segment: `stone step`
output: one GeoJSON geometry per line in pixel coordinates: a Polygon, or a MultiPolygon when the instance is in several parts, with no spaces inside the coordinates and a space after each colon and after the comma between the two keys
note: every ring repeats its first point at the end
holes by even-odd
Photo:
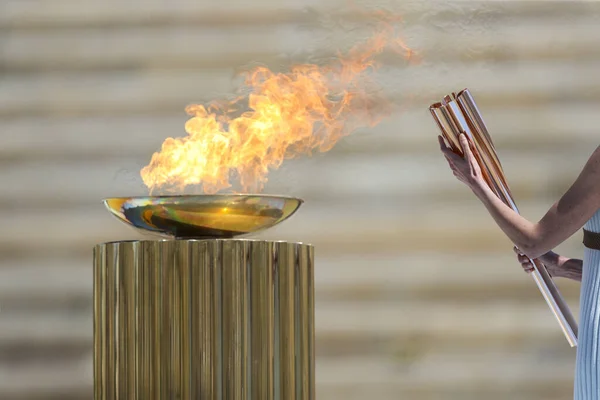
{"type": "Polygon", "coordinates": [[[52,362],[53,361],[62,361],[80,359],[88,355],[93,347],[93,340],[91,336],[83,338],[68,334],[58,337],[45,338],[42,340],[31,340],[31,335],[25,335],[0,342],[0,352],[2,364],[22,367],[23,366],[35,366],[35,364],[52,362]]]}
{"type": "MultiPolygon", "coordinates": [[[[524,279],[519,268],[514,269],[516,257],[509,248],[504,251],[481,254],[449,254],[430,252],[400,252],[377,255],[364,259],[345,254],[316,256],[317,267],[315,271],[317,290],[333,290],[338,287],[353,286],[360,283],[366,286],[387,285],[406,289],[418,287],[428,287],[433,282],[442,285],[470,285],[475,286],[488,283],[507,284],[520,284],[524,279]],[[449,273],[447,264],[458,266],[449,273]]],[[[67,292],[80,294],[91,293],[92,285],[92,253],[87,257],[81,258],[73,257],[65,259],[61,258],[33,256],[27,259],[3,260],[0,270],[0,298],[17,296],[26,293],[33,296],[67,292]]]]}
{"type": "MultiPolygon", "coordinates": [[[[322,384],[317,386],[317,395],[319,399],[334,400],[342,398],[346,400],[362,400],[366,398],[375,398],[379,400],[395,400],[399,399],[424,400],[479,400],[484,398],[488,400],[504,400],[509,398],[515,400],[562,400],[573,397],[573,383],[564,378],[559,381],[551,381],[535,384],[526,382],[509,386],[483,385],[478,385],[456,388],[448,388],[444,386],[427,386],[413,385],[407,382],[384,384],[374,384],[350,383],[342,386],[322,384]]],[[[569,371],[566,375],[574,375],[569,371]]]]}
{"type": "MultiPolygon", "coordinates": [[[[526,382],[513,385],[509,388],[492,386],[470,388],[458,388],[448,389],[444,387],[413,386],[404,382],[399,384],[393,383],[384,385],[376,384],[349,383],[342,386],[325,384],[316,384],[317,395],[320,400],[335,400],[342,398],[349,400],[362,400],[370,396],[382,400],[410,399],[419,400],[477,400],[484,398],[491,400],[504,400],[508,398],[516,400],[562,400],[573,395],[572,382],[568,382],[564,379],[558,382],[547,382],[540,384],[530,384],[526,382]]],[[[24,390],[17,393],[10,393],[10,397],[2,397],[12,400],[88,400],[92,394],[91,383],[87,385],[74,385],[66,384],[64,388],[49,393],[45,388],[40,391],[30,390],[24,390]]]]}
{"type": "MultiPolygon", "coordinates": [[[[371,330],[346,332],[317,325],[316,330],[316,353],[318,358],[331,359],[342,357],[385,356],[402,361],[424,357],[430,354],[465,355],[484,353],[523,353],[534,352],[563,357],[572,355],[570,346],[565,346],[553,326],[544,331],[530,329],[520,326],[512,327],[511,331],[496,332],[460,329],[463,320],[460,312],[455,313],[455,325],[451,331],[441,331],[406,320],[402,329],[381,331],[371,330]]],[[[9,327],[0,338],[0,353],[3,363],[24,365],[47,362],[54,359],[66,360],[84,357],[92,349],[92,310],[85,313],[45,312],[43,315],[39,313],[7,313],[7,323],[13,323],[16,327],[9,327]],[[34,321],[41,318],[47,322],[43,325],[34,321]],[[42,329],[42,333],[35,330],[42,329]]],[[[423,301],[416,300],[412,303],[416,309],[427,313],[435,304],[423,305],[423,301]]],[[[317,300],[318,309],[329,307],[328,303],[317,300]]],[[[401,309],[402,305],[398,303],[397,308],[401,309]]],[[[545,312],[540,308],[537,312],[545,312]]]]}
{"type": "Polygon", "coordinates": [[[91,310],[93,285],[93,261],[91,251],[89,257],[82,258],[72,257],[59,258],[34,256],[23,260],[4,260],[0,269],[0,305],[2,311],[21,312],[42,311],[48,309],[70,309],[74,311],[86,311],[91,310]]]}
{"type": "MultiPolygon", "coordinates": [[[[54,162],[58,160],[105,160],[109,162],[122,157],[139,160],[148,160],[153,152],[159,150],[163,140],[169,137],[185,137],[184,126],[188,117],[182,113],[163,115],[143,115],[91,117],[31,117],[2,120],[3,146],[0,150],[0,162],[16,163],[31,160],[46,160],[54,162]],[[39,128],[44,127],[42,136],[39,128]]],[[[597,143],[598,105],[590,103],[572,103],[524,108],[520,107],[496,107],[482,102],[479,106],[491,133],[499,154],[514,153],[526,158],[540,151],[557,152],[567,147],[572,151],[590,148],[597,143]]],[[[326,157],[331,158],[341,154],[372,154],[392,153],[402,156],[419,152],[433,152],[436,148],[435,137],[438,133],[426,106],[416,104],[391,116],[375,127],[362,129],[342,139],[326,157]]]]}
{"type": "MultiPolygon", "coordinates": [[[[340,301],[319,301],[315,311],[316,324],[319,335],[383,336],[392,335],[416,335],[425,334],[431,337],[443,333],[455,338],[464,335],[471,337],[483,337],[490,334],[497,339],[501,334],[508,338],[512,335],[555,335],[554,340],[564,339],[554,317],[542,299],[523,302],[518,299],[504,298],[485,304],[484,308],[474,303],[466,304],[449,300],[433,300],[379,301],[363,302],[359,299],[340,301]]],[[[0,343],[21,342],[26,339],[40,343],[51,343],[69,338],[75,342],[87,341],[92,333],[92,315],[91,310],[72,312],[68,310],[48,311],[42,314],[33,312],[29,316],[26,312],[7,310],[0,321],[0,343]]],[[[577,316],[578,304],[570,304],[572,312],[577,316]]]]}
{"type": "MultiPolygon", "coordinates": [[[[316,358],[316,375],[317,387],[337,387],[341,389],[350,386],[369,386],[376,385],[380,387],[395,386],[401,384],[404,390],[443,389],[447,391],[460,390],[465,387],[485,385],[487,389],[493,392],[504,390],[509,387],[522,387],[539,388],[549,381],[555,385],[568,386],[572,380],[570,372],[573,367],[574,354],[565,354],[561,357],[533,351],[524,353],[510,352],[497,353],[487,352],[465,356],[463,353],[429,354],[418,360],[398,360],[388,356],[350,357],[341,357],[332,359],[316,358]]],[[[0,376],[0,393],[5,395],[22,391],[44,391],[51,393],[69,389],[82,391],[85,386],[91,385],[91,355],[76,362],[65,363],[43,364],[36,367],[6,368],[0,376]]]]}
{"type": "MultiPolygon", "coordinates": [[[[115,71],[99,73],[63,72],[35,75],[16,75],[5,82],[0,93],[0,115],[6,117],[48,115],[91,115],[122,114],[182,111],[187,103],[212,101],[233,94],[238,87],[230,69],[199,70],[190,68],[176,71],[160,69],[146,71],[142,73],[131,71],[115,71]]],[[[587,78],[595,73],[600,66],[600,59],[584,62],[578,60],[553,63],[521,62],[517,64],[500,62],[484,66],[465,63],[447,63],[443,74],[438,66],[424,64],[400,68],[389,66],[381,69],[377,74],[377,80],[385,84],[391,97],[408,105],[422,102],[425,114],[427,106],[451,90],[459,90],[466,86],[476,90],[478,101],[494,104],[510,104],[514,106],[541,102],[595,101],[600,98],[600,86],[587,78]]]]}
{"type": "Polygon", "coordinates": [[[46,399],[52,400],[65,399],[90,398],[92,394],[93,370],[91,348],[87,355],[77,360],[62,360],[58,359],[35,365],[12,365],[0,364],[0,398],[13,400],[46,399]]]}
{"type": "MultiPolygon", "coordinates": [[[[387,301],[363,303],[359,300],[328,304],[316,308],[316,325],[323,331],[340,334],[376,333],[380,334],[410,332],[436,331],[454,335],[467,332],[479,335],[492,334],[496,335],[503,334],[510,336],[513,331],[525,331],[534,335],[541,331],[555,332],[557,340],[564,338],[554,317],[542,299],[526,303],[507,299],[481,307],[475,305],[458,308],[452,301],[439,302],[433,301],[428,304],[424,302],[415,303],[407,301],[403,304],[387,301]]],[[[576,307],[571,307],[574,315],[578,316],[576,307]]]]}
{"type": "Polygon", "coordinates": [[[87,352],[92,352],[91,341],[93,333],[93,315],[91,309],[84,312],[72,312],[68,310],[50,311],[43,313],[31,313],[12,311],[3,312],[3,316],[0,322],[2,329],[0,333],[0,342],[3,352],[15,346],[26,344],[49,347],[69,343],[74,347],[80,347],[84,344],[89,346],[87,352]]]}
{"type": "MultiPolygon", "coordinates": [[[[0,19],[0,26],[16,29],[41,29],[71,27],[113,27],[117,25],[148,25],[170,23],[185,24],[186,22],[196,24],[244,24],[244,20],[263,17],[265,23],[273,22],[274,17],[280,16],[279,21],[289,19],[291,12],[293,16],[302,15],[305,10],[323,4],[315,0],[305,0],[301,2],[261,0],[250,6],[242,0],[230,0],[219,3],[200,3],[183,0],[175,0],[168,4],[158,0],[143,1],[135,0],[122,4],[112,0],[96,4],[82,4],[76,1],[66,0],[55,0],[51,3],[41,0],[33,0],[26,4],[13,0],[6,0],[3,5],[5,11],[0,19]]],[[[330,3],[321,10],[335,9],[335,5],[330,3]]]]}
{"type": "MultiPolygon", "coordinates": [[[[322,287],[317,290],[317,298],[321,301],[336,301],[340,302],[352,300],[359,300],[366,303],[381,301],[393,301],[404,302],[416,300],[443,301],[452,300],[458,308],[463,304],[471,304],[476,303],[482,306],[507,298],[525,302],[543,302],[543,299],[533,279],[521,274],[521,280],[515,283],[493,282],[486,282],[476,285],[459,283],[446,285],[437,280],[433,280],[427,285],[414,285],[416,286],[384,284],[370,286],[361,283],[345,286],[340,285],[333,288],[322,287]]],[[[557,279],[556,282],[565,301],[570,305],[577,306],[580,294],[580,286],[578,282],[561,279],[557,279]]],[[[460,264],[445,264],[448,269],[460,268],[460,264]]]]}
{"type": "MultiPolygon", "coordinates": [[[[540,295],[531,279],[523,273],[512,252],[508,247],[506,251],[488,254],[475,254],[453,255],[430,253],[404,253],[373,256],[362,259],[345,255],[316,257],[315,290],[317,301],[322,302],[360,299],[365,302],[388,300],[401,302],[408,301],[451,299],[456,302],[475,302],[479,304],[511,298],[527,301],[538,301],[540,295]]],[[[93,275],[92,270],[92,253],[86,257],[36,259],[32,257],[22,260],[4,260],[0,269],[0,303],[2,311],[28,313],[49,310],[69,309],[75,312],[88,312],[92,306],[93,275]]],[[[578,302],[579,284],[572,281],[557,279],[557,283],[568,300],[578,302]]]]}
{"type": "MultiPolygon", "coordinates": [[[[415,203],[439,204],[448,201],[462,201],[474,199],[466,187],[454,178],[439,150],[435,132],[431,132],[429,150],[420,152],[388,153],[377,155],[365,153],[352,154],[320,153],[284,162],[280,168],[269,173],[269,180],[263,191],[265,193],[295,195],[307,200],[307,206],[324,202],[323,206],[354,204],[359,207],[377,203],[387,207],[396,207],[400,204],[410,207],[415,203]]],[[[0,194],[0,202],[17,210],[30,208],[65,209],[75,207],[99,207],[102,198],[114,196],[148,195],[148,190],[141,180],[140,169],[150,162],[151,154],[146,157],[128,157],[123,153],[107,162],[103,160],[38,160],[34,158],[20,163],[11,163],[9,168],[0,169],[0,182],[12,189],[0,194]],[[59,189],[55,180],[48,177],[55,177],[61,181],[59,189]],[[55,196],[58,188],[61,197],[55,196]]],[[[588,144],[585,149],[575,145],[564,148],[547,149],[539,152],[533,147],[517,151],[498,151],[509,184],[517,202],[532,200],[554,201],[574,182],[594,148],[588,144]],[[556,159],[568,157],[574,161],[566,165],[558,164],[556,159]]],[[[198,187],[190,187],[185,193],[201,193],[198,187]]]]}
{"type": "Polygon", "coordinates": [[[572,378],[568,373],[573,366],[574,350],[561,357],[550,357],[546,354],[533,352],[519,353],[497,353],[489,352],[465,355],[461,353],[449,354],[432,354],[414,363],[406,363],[387,357],[372,357],[328,359],[317,360],[316,369],[320,371],[317,379],[318,383],[343,385],[349,383],[349,377],[353,377],[354,383],[375,384],[384,385],[402,382],[415,386],[430,387],[443,387],[449,390],[470,385],[483,384],[498,388],[507,385],[523,383],[542,384],[548,380],[557,380],[567,384],[572,378]],[[560,365],[548,362],[539,362],[545,357],[560,365]],[[537,369],[531,370],[533,365],[538,365],[537,369]]]}
{"type": "MultiPolygon", "coordinates": [[[[561,359],[569,362],[573,355],[573,350],[568,346],[564,346],[552,331],[534,334],[523,330],[516,330],[508,335],[480,335],[463,332],[452,334],[436,332],[426,332],[350,335],[339,333],[323,333],[317,327],[316,338],[316,358],[325,362],[342,359],[365,357],[384,357],[402,367],[422,363],[433,357],[468,359],[486,353],[491,359],[497,354],[529,354],[544,355],[557,361],[561,359]]],[[[93,346],[91,334],[85,337],[65,333],[57,337],[55,331],[49,331],[51,337],[32,341],[31,335],[27,333],[21,336],[0,341],[0,352],[2,356],[1,369],[3,364],[23,368],[53,362],[77,361],[88,357],[93,346]]]]}
{"type": "MultiPolygon", "coordinates": [[[[359,299],[365,303],[386,300],[402,302],[415,300],[446,301],[450,299],[455,303],[476,304],[481,305],[507,299],[520,299],[526,302],[535,302],[543,300],[532,279],[524,274],[511,251],[508,249],[503,252],[493,252],[489,254],[470,254],[454,255],[430,252],[424,253],[407,253],[400,255],[384,255],[359,258],[342,255],[336,258],[328,257],[319,258],[315,275],[316,296],[319,301],[349,301],[359,299]]],[[[562,294],[569,303],[576,306],[579,301],[579,283],[558,278],[556,282],[562,294]]],[[[583,254],[582,250],[572,253],[575,258],[579,254],[583,254]]]]}
{"type": "MultiPolygon", "coordinates": [[[[30,0],[26,3],[16,0],[4,0],[0,23],[1,27],[17,29],[44,29],[62,27],[113,27],[117,25],[128,25],[139,26],[173,24],[215,24],[231,21],[241,24],[250,17],[256,18],[264,15],[264,22],[273,22],[275,15],[285,16],[292,11],[294,16],[301,16],[313,10],[330,13],[333,17],[340,18],[345,17],[351,20],[365,17],[372,9],[359,2],[355,3],[355,7],[347,7],[347,2],[331,0],[325,3],[312,0],[304,0],[300,2],[262,0],[256,1],[251,8],[242,0],[230,0],[219,3],[199,3],[182,0],[176,0],[166,4],[162,1],[145,1],[139,0],[129,1],[125,5],[115,0],[92,4],[84,4],[71,0],[53,0],[51,7],[45,0],[30,0]]],[[[400,14],[405,21],[422,20],[426,19],[431,22],[452,21],[467,14],[477,21],[481,19],[488,24],[503,23],[512,18],[552,18],[561,17],[562,21],[585,17],[599,11],[594,3],[579,3],[560,2],[549,5],[543,3],[535,4],[518,1],[488,4],[480,13],[475,13],[472,8],[459,2],[446,4],[439,3],[432,7],[430,3],[404,2],[399,8],[397,3],[388,1],[379,1],[376,5],[384,10],[400,14]],[[493,14],[496,18],[487,18],[493,14]]]]}
{"type": "MultiPolygon", "coordinates": [[[[193,66],[197,68],[233,68],[260,60],[264,64],[277,64],[327,58],[335,55],[333,50],[346,49],[367,36],[373,28],[365,16],[362,21],[346,21],[346,25],[357,24],[353,29],[345,29],[344,33],[330,22],[334,16],[291,9],[295,6],[291,4],[292,8],[285,10],[265,10],[259,13],[253,8],[243,19],[238,12],[210,16],[204,13],[187,14],[187,18],[207,20],[190,24],[172,22],[165,25],[158,22],[161,18],[167,21],[180,11],[177,7],[151,17],[149,26],[133,28],[131,24],[118,18],[111,21],[110,29],[94,28],[94,22],[66,29],[65,21],[54,29],[28,30],[18,16],[12,16],[13,34],[4,42],[4,66],[8,72],[42,71],[46,69],[75,71],[83,70],[160,68],[193,66]],[[203,46],[188,46],[192,42],[203,43],[203,46]],[[32,53],[31,48],[40,49],[32,53]]],[[[435,18],[424,25],[421,14],[406,18],[401,33],[410,45],[428,62],[444,62],[461,60],[472,62],[494,62],[510,60],[592,60],[600,58],[597,21],[594,14],[577,16],[576,23],[568,24],[563,21],[565,17],[513,16],[514,23],[495,22],[479,17],[472,18],[469,30],[453,24],[450,19],[435,18]],[[447,31],[449,35],[438,35],[440,29],[447,31]]],[[[131,23],[140,22],[139,13],[129,13],[122,16],[131,18],[131,23]]],[[[61,11],[61,6],[45,11],[44,18],[61,11]]],[[[346,14],[338,16],[340,20],[356,19],[346,14]]],[[[110,12],[123,13],[122,7],[115,7],[110,12]]],[[[398,62],[389,54],[383,60],[398,62]]],[[[100,9],[94,16],[102,18],[100,9]]],[[[28,21],[34,21],[37,16],[30,16],[28,21]]],[[[106,4],[96,6],[104,10],[106,4]]],[[[76,12],[71,5],[68,12],[76,12]]]]}
{"type": "MultiPolygon", "coordinates": [[[[321,206],[308,204],[288,221],[251,237],[306,242],[314,244],[322,254],[375,254],[380,252],[425,251],[447,252],[456,254],[506,251],[513,246],[491,219],[483,207],[475,198],[451,204],[438,203],[436,207],[416,203],[398,206],[376,202],[321,206]]],[[[92,248],[98,242],[142,238],[156,239],[156,235],[142,234],[113,217],[99,204],[95,206],[53,210],[14,210],[0,214],[6,226],[11,226],[10,230],[0,231],[0,249],[5,259],[16,255],[20,258],[35,253],[49,257],[53,255],[89,256],[92,248]]],[[[524,215],[533,220],[540,219],[552,203],[538,201],[529,205],[521,204],[524,215]]],[[[573,235],[572,240],[580,240],[579,236],[573,235]]]]}
{"type": "MultiPolygon", "coordinates": [[[[562,338],[553,325],[544,330],[535,330],[525,326],[513,326],[510,331],[504,330],[498,332],[467,329],[459,329],[464,320],[461,312],[456,312],[452,331],[442,331],[407,320],[403,320],[402,328],[379,332],[374,329],[365,330],[341,331],[333,326],[334,322],[328,326],[316,325],[316,353],[318,358],[327,359],[334,359],[342,357],[386,356],[399,361],[422,358],[430,354],[463,355],[486,353],[545,353],[554,357],[572,357],[570,346],[563,346],[562,338]]],[[[6,324],[15,324],[6,329],[0,338],[0,352],[2,363],[26,365],[47,362],[54,359],[62,360],[79,359],[88,354],[92,347],[92,310],[85,313],[47,312],[43,314],[7,313],[6,324]]],[[[428,314],[435,304],[424,304],[416,299],[413,303],[415,309],[428,314]]],[[[329,308],[328,303],[317,300],[317,309],[329,308]]],[[[395,306],[401,312],[403,305],[399,304],[395,306]]],[[[541,313],[548,312],[541,308],[537,312],[541,313]]],[[[512,307],[505,307],[509,313],[512,307]]],[[[363,322],[368,325],[369,320],[363,322]]]]}

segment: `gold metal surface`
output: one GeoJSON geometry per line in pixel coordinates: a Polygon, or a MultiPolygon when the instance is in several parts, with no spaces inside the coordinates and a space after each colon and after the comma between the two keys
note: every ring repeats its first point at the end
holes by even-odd
{"type": "Polygon", "coordinates": [[[297,243],[235,239],[213,239],[209,240],[173,240],[127,241],[99,244],[94,249],[94,400],[101,400],[221,400],[311,400],[315,398],[314,329],[314,301],[313,246],[297,243]]]}
{"type": "MultiPolygon", "coordinates": [[[[456,94],[445,96],[442,102],[432,104],[429,109],[440,130],[442,135],[454,152],[463,155],[459,140],[460,133],[464,133],[474,145],[477,151],[476,158],[482,169],[483,176],[490,188],[501,200],[515,211],[519,212],[511,193],[493,143],[479,110],[472,95],[467,88],[456,94]]],[[[535,269],[531,274],[545,300],[558,322],[568,342],[572,347],[577,346],[578,325],[567,304],[544,265],[538,260],[530,260],[535,269]]]]}
{"type": "Polygon", "coordinates": [[[297,211],[303,201],[297,198],[282,196],[229,194],[231,195],[190,195],[168,196],[128,197],[107,198],[103,201],[108,210],[120,220],[138,229],[176,238],[230,238],[267,229],[284,221],[297,211]]]}

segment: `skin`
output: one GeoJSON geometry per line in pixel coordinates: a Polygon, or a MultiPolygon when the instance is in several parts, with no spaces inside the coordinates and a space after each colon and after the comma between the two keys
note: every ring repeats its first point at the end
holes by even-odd
{"type": "Polygon", "coordinates": [[[463,133],[459,138],[464,156],[458,155],[447,146],[443,138],[439,136],[440,149],[457,179],[467,185],[483,204],[497,224],[513,243],[519,260],[526,271],[530,272],[531,265],[522,261],[525,255],[532,259],[539,258],[547,267],[551,274],[577,280],[581,279],[581,260],[564,258],[550,250],[566,240],[583,227],[586,223],[600,207],[600,145],[592,154],[575,181],[562,197],[555,203],[538,222],[532,222],[517,213],[494,194],[485,181],[474,154],[476,149],[463,133]]]}
{"type": "MultiPolygon", "coordinates": [[[[583,262],[581,259],[574,259],[565,257],[551,251],[550,251],[538,258],[545,266],[551,276],[570,279],[581,282],[583,262]]],[[[529,261],[528,257],[521,253],[516,246],[513,249],[517,255],[517,258],[526,273],[530,273],[534,271],[534,267],[529,261]]]]}

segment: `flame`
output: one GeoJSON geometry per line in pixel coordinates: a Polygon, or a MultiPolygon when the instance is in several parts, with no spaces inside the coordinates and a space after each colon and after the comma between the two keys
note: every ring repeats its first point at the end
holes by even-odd
{"type": "Polygon", "coordinates": [[[160,152],[154,153],[149,164],[141,170],[142,181],[151,191],[182,192],[188,185],[201,185],[204,192],[209,194],[233,188],[233,182],[238,180],[243,192],[260,192],[266,183],[269,171],[280,167],[284,160],[310,154],[314,151],[327,152],[342,138],[358,128],[377,124],[381,118],[381,110],[386,102],[372,93],[368,71],[376,69],[375,57],[388,47],[408,58],[413,57],[413,51],[393,35],[394,29],[389,25],[364,43],[354,46],[346,55],[339,55],[331,64],[323,66],[308,64],[294,66],[288,73],[275,73],[265,67],[258,67],[245,73],[244,87],[249,94],[221,104],[214,103],[208,107],[198,104],[188,106],[185,111],[192,116],[185,125],[186,137],[169,138],[164,141],[160,152]],[[244,106],[247,101],[246,111],[236,116],[244,106]]]}

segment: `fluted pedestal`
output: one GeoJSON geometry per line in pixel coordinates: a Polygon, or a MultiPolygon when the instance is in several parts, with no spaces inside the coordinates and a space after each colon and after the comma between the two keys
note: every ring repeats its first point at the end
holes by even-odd
{"type": "Polygon", "coordinates": [[[313,246],[296,243],[233,239],[229,240],[159,240],[114,242],[97,245],[94,250],[94,389],[96,400],[242,399],[247,400],[292,399],[314,399],[314,325],[313,246]]]}

